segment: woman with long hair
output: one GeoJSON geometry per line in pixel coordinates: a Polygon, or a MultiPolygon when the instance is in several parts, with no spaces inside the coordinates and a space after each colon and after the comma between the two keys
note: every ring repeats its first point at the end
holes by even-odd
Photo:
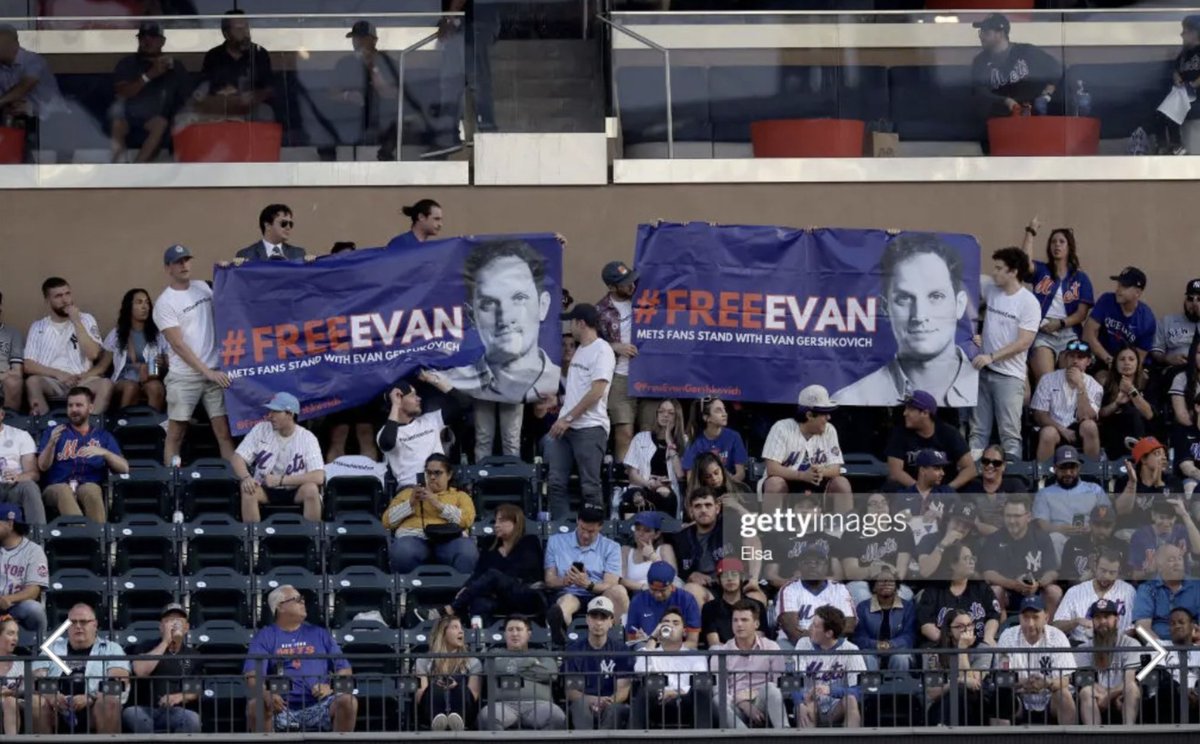
{"type": "Polygon", "coordinates": [[[619,511],[623,519],[644,510],[656,510],[675,517],[679,515],[680,482],[685,476],[680,457],[686,448],[682,407],[677,400],[667,399],[660,402],[657,408],[654,429],[640,432],[632,440],[624,458],[624,462],[630,486],[622,495],[619,511]]]}
{"type": "Polygon", "coordinates": [[[961,541],[946,549],[942,564],[948,569],[949,581],[931,582],[922,593],[917,610],[918,625],[921,636],[926,646],[938,643],[941,637],[941,628],[946,616],[956,611],[965,611],[971,615],[975,624],[974,635],[975,641],[994,646],[999,628],[1000,616],[999,602],[991,587],[985,582],[976,580],[976,557],[970,546],[961,541]]]}
{"type": "Polygon", "coordinates": [[[711,396],[706,396],[697,401],[693,407],[691,427],[692,431],[692,441],[687,448],[682,459],[683,470],[690,472],[693,468],[695,459],[702,453],[709,452],[716,454],[721,460],[724,467],[732,473],[735,480],[741,482],[745,481],[745,465],[748,460],[747,450],[741,437],[738,433],[728,428],[728,414],[722,399],[711,396]]]}
{"type": "Polygon", "coordinates": [[[656,511],[640,512],[635,516],[633,526],[634,546],[621,546],[621,574],[620,583],[632,594],[648,588],[648,574],[650,566],[657,561],[666,562],[678,571],[678,564],[673,547],[663,540],[663,514],[656,511]]]}
{"type": "Polygon", "coordinates": [[[111,378],[115,384],[114,396],[117,411],[143,402],[160,412],[165,410],[166,390],[162,381],[165,376],[165,350],[159,347],[159,332],[153,318],[153,303],[147,291],[139,287],[127,291],[123,297],[116,326],[105,338],[103,348],[112,355],[113,370],[111,378]]]}
{"type": "Polygon", "coordinates": [[[1104,386],[1102,402],[1099,414],[1101,445],[1110,461],[1117,461],[1126,455],[1125,437],[1130,436],[1140,439],[1146,434],[1147,423],[1154,418],[1154,408],[1146,399],[1144,394],[1146,379],[1139,354],[1131,345],[1125,344],[1114,354],[1104,386]]]}
{"type": "MultiPolygon", "coordinates": [[[[455,658],[436,658],[423,657],[417,660],[414,669],[419,681],[416,699],[419,724],[434,731],[475,729],[481,691],[482,664],[477,658],[460,656],[455,658]]],[[[430,651],[435,654],[463,654],[467,651],[464,628],[460,617],[446,616],[436,622],[431,634],[430,651]]]]}
{"type": "Polygon", "coordinates": [[[1186,369],[1176,374],[1169,389],[1169,394],[1171,399],[1173,416],[1176,426],[1182,429],[1190,428],[1196,423],[1193,419],[1189,404],[1200,392],[1200,333],[1194,335],[1188,352],[1186,369]]]}
{"type": "Polygon", "coordinates": [[[1026,227],[1022,248],[1029,257],[1032,289],[1041,306],[1042,321],[1029,356],[1032,378],[1029,389],[1034,391],[1040,378],[1054,369],[1056,361],[1070,342],[1076,340],[1094,302],[1093,288],[1088,275],[1080,269],[1074,232],[1071,228],[1054,228],[1048,235],[1046,247],[1046,262],[1033,259],[1033,243],[1042,224],[1035,216],[1026,227]]]}
{"type": "Polygon", "coordinates": [[[0,615],[0,717],[3,723],[3,734],[7,737],[15,737],[20,731],[20,717],[22,706],[24,662],[18,660],[4,661],[3,657],[13,657],[18,644],[19,628],[17,621],[9,615],[0,615]]]}
{"type": "Polygon", "coordinates": [[[932,725],[950,725],[951,713],[949,692],[952,685],[958,687],[958,725],[982,726],[984,705],[982,688],[983,678],[989,663],[988,654],[969,652],[976,645],[975,624],[970,612],[956,610],[948,613],[940,628],[939,649],[958,651],[952,654],[944,652],[936,655],[936,668],[949,673],[945,685],[929,685],[925,687],[929,707],[926,722],[932,725]]]}
{"type": "MultiPolygon", "coordinates": [[[[704,452],[697,456],[692,467],[687,474],[687,493],[691,493],[701,487],[711,488],[720,498],[723,510],[727,509],[740,512],[748,511],[742,499],[751,492],[747,485],[734,479],[733,475],[726,469],[720,457],[712,452],[704,452]]],[[[682,516],[685,522],[690,520],[690,515],[686,514],[682,516]]]]}

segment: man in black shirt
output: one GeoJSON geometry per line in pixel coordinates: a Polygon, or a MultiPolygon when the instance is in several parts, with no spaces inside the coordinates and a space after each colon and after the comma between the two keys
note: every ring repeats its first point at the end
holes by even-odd
{"type": "Polygon", "coordinates": [[[135,162],[141,163],[150,162],[157,154],[175,112],[180,106],[187,93],[187,73],[182,62],[162,53],[166,38],[158,22],[147,21],[142,23],[137,34],[138,52],[120,59],[114,71],[116,100],[110,110],[113,162],[122,162],[131,136],[134,144],[140,143],[135,162]]]}
{"type": "Polygon", "coordinates": [[[205,54],[202,65],[202,81],[194,93],[188,110],[176,118],[176,130],[195,123],[235,120],[269,122],[275,119],[274,112],[266,102],[273,97],[273,73],[269,52],[251,41],[250,27],[241,10],[226,11],[221,24],[224,43],[211,49],[205,54]]]}
{"type": "Polygon", "coordinates": [[[701,612],[702,627],[701,637],[709,648],[728,642],[733,636],[732,617],[734,607],[744,600],[754,603],[758,610],[759,630],[765,638],[771,635],[765,606],[757,600],[749,597],[745,594],[746,576],[743,562],[737,558],[726,558],[717,563],[717,574],[721,589],[721,594],[703,605],[701,612]]]}
{"type": "Polygon", "coordinates": [[[1089,516],[1089,532],[1069,538],[1064,546],[1060,563],[1060,579],[1068,581],[1087,581],[1092,579],[1097,559],[1102,551],[1109,550],[1119,556],[1119,565],[1124,566],[1128,544],[1114,537],[1115,519],[1114,509],[1110,506],[1100,505],[1093,508],[1089,516]]]}
{"type": "Polygon", "coordinates": [[[986,118],[1011,115],[1012,110],[1028,106],[1040,115],[1047,114],[1062,73],[1060,63],[1049,54],[1029,44],[1013,43],[1009,40],[1010,22],[1003,14],[993,14],[972,25],[979,30],[980,43],[983,49],[972,61],[972,81],[980,112],[986,118]]]}
{"type": "Polygon", "coordinates": [[[1056,584],[1059,566],[1055,549],[1048,535],[1032,522],[1031,503],[1026,495],[1009,497],[1004,509],[1004,528],[989,536],[982,544],[979,569],[983,579],[989,584],[1005,589],[1007,596],[1007,610],[1017,610],[1025,597],[1042,595],[1047,613],[1051,618],[1063,595],[1062,589],[1056,584]]]}
{"type": "Polygon", "coordinates": [[[196,692],[183,692],[183,680],[200,677],[200,672],[195,661],[186,657],[195,651],[185,643],[189,627],[186,612],[181,604],[172,603],[163,608],[160,618],[161,639],[157,641],[148,641],[132,648],[130,655],[146,657],[132,661],[132,668],[135,680],[130,707],[124,710],[122,719],[126,729],[135,733],[175,733],[190,734],[201,733],[200,716],[188,706],[195,707],[200,697],[196,692]]]}
{"type": "Polygon", "coordinates": [[[956,491],[976,477],[976,468],[965,439],[953,426],[936,419],[937,403],[933,396],[927,392],[916,389],[904,401],[903,426],[894,429],[886,449],[889,483],[893,490],[909,487],[916,483],[916,458],[919,451],[932,450],[941,454],[949,463],[946,472],[949,488],[956,491]]]}

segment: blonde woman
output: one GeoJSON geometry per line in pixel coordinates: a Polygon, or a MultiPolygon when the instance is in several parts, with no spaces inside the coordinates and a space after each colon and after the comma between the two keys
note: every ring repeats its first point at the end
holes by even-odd
{"type": "MultiPolygon", "coordinates": [[[[460,656],[455,658],[421,658],[417,660],[414,671],[420,677],[416,699],[420,727],[436,731],[475,729],[481,691],[482,664],[478,659],[460,656]]],[[[465,642],[465,631],[461,620],[453,616],[439,618],[433,629],[430,651],[436,654],[465,654],[467,650],[465,642]]]]}

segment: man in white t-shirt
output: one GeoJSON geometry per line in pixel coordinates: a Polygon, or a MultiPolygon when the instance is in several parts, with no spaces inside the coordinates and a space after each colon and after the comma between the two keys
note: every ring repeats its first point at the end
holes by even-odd
{"type": "Polygon", "coordinates": [[[637,418],[637,400],[630,396],[628,382],[630,360],[638,354],[637,347],[633,344],[632,324],[633,298],[637,288],[638,273],[621,261],[612,261],[604,266],[601,277],[609,293],[595,305],[600,315],[599,336],[613,348],[616,359],[612,383],[609,393],[607,411],[612,430],[614,457],[622,462],[634,435],[637,418]]]}
{"type": "Polygon", "coordinates": [[[110,362],[110,356],[103,348],[97,322],[92,315],[80,311],[74,303],[71,287],[66,280],[59,277],[50,277],[43,282],[42,291],[50,314],[31,325],[25,344],[24,364],[25,384],[31,415],[43,415],[49,411],[48,400],[65,400],[70,389],[79,385],[90,389],[95,397],[94,411],[99,414],[106,410],[113,388],[113,382],[104,374],[110,362]]]}
{"type": "MultiPolygon", "coordinates": [[[[1020,603],[1020,626],[1009,628],[1002,633],[997,643],[999,649],[1017,649],[1011,653],[1001,653],[1001,666],[1006,659],[1009,667],[1018,676],[1015,691],[1025,712],[1043,715],[1049,707],[1059,725],[1074,725],[1078,708],[1072,693],[1070,674],[1076,669],[1076,657],[1068,650],[1048,650],[1053,649],[1069,649],[1070,645],[1065,634],[1047,622],[1045,606],[1040,596],[1026,596],[1020,603]]],[[[1002,719],[1011,719],[1015,713],[1013,690],[1000,690],[996,714],[1002,719]]]]}
{"type": "Polygon", "coordinates": [[[1112,602],[1117,615],[1119,631],[1123,634],[1132,626],[1132,612],[1136,592],[1132,585],[1118,578],[1121,566],[1121,555],[1106,547],[1098,555],[1094,571],[1094,579],[1076,584],[1068,589],[1054,614],[1053,625],[1079,643],[1088,643],[1092,637],[1092,623],[1088,611],[1095,601],[1102,599],[1112,602]]]}
{"type": "Polygon", "coordinates": [[[1062,367],[1045,375],[1039,380],[1030,404],[1035,421],[1040,427],[1036,457],[1040,462],[1049,459],[1060,443],[1079,446],[1089,458],[1100,459],[1100,438],[1098,418],[1103,396],[1103,387],[1086,372],[1092,361],[1089,344],[1079,340],[1069,342],[1059,358],[1063,360],[1062,367]]]}
{"type": "Polygon", "coordinates": [[[791,647],[806,635],[818,608],[827,605],[837,608],[845,615],[845,634],[852,634],[857,621],[855,607],[851,596],[846,586],[830,577],[829,555],[821,545],[814,543],[806,546],[798,559],[800,578],[790,581],[781,588],[777,599],[778,621],[779,630],[777,640],[781,646],[791,647]]]}
{"type": "Polygon", "coordinates": [[[45,509],[38,483],[40,472],[37,465],[37,449],[30,434],[23,430],[4,424],[5,410],[0,406],[0,502],[10,502],[20,506],[29,524],[41,525],[46,523],[45,509]]]}
{"type": "MultiPolygon", "coordinates": [[[[398,491],[417,484],[418,476],[423,473],[427,458],[433,454],[444,454],[441,436],[445,426],[441,410],[422,413],[422,400],[412,385],[403,380],[395,383],[387,395],[391,408],[387,420],[377,436],[377,443],[398,485],[398,491]]],[[[422,373],[422,379],[438,384],[430,373],[422,373]]]]}
{"type": "Polygon", "coordinates": [[[573,462],[577,466],[584,502],[599,505],[605,503],[601,491],[600,475],[610,429],[607,407],[607,401],[616,362],[613,348],[597,335],[601,316],[595,306],[582,302],[560,317],[571,322],[571,332],[579,345],[572,359],[567,376],[561,414],[543,441],[543,452],[549,467],[549,504],[553,519],[565,519],[570,510],[567,487],[573,462]]]}
{"type": "Polygon", "coordinates": [[[1016,460],[1021,460],[1021,413],[1024,400],[1028,351],[1035,339],[1041,320],[1041,309],[1037,299],[1022,283],[1029,271],[1028,257],[1018,248],[1010,247],[994,252],[992,274],[995,285],[984,290],[985,311],[981,339],[975,340],[984,352],[973,358],[973,366],[980,371],[977,403],[972,414],[970,444],[972,451],[981,451],[988,445],[994,420],[998,424],[1002,446],[1006,454],[1016,460]]]}
{"type": "Polygon", "coordinates": [[[830,399],[827,389],[819,385],[810,385],[800,391],[796,416],[776,422],[770,430],[764,445],[762,456],[766,463],[766,475],[762,484],[764,511],[769,513],[784,506],[783,493],[811,493],[823,487],[825,493],[833,495],[832,504],[825,504],[834,513],[849,513],[854,509],[850,483],[840,472],[844,461],[836,429],[830,422],[831,414],[837,410],[837,403],[830,399]]]}
{"type": "Polygon", "coordinates": [[[167,343],[168,369],[166,379],[168,427],[164,448],[164,461],[168,466],[179,452],[190,421],[198,403],[203,402],[223,459],[232,461],[234,452],[224,401],[224,390],[232,384],[228,375],[218,369],[212,290],[204,281],[191,280],[192,254],[183,245],[174,245],[166,249],[163,261],[170,282],[154,304],[153,319],[167,343]]]}
{"type": "Polygon", "coordinates": [[[325,480],[323,456],[316,436],[297,424],[300,407],[299,399],[289,393],[278,391],[267,404],[267,421],[256,424],[239,446],[231,463],[241,485],[241,510],[243,523],[261,522],[259,505],[272,502],[301,504],[304,519],[321,521],[321,488],[325,480]]]}
{"type": "Polygon", "coordinates": [[[847,616],[836,606],[822,605],[817,607],[807,633],[796,645],[797,652],[796,665],[798,671],[803,670],[803,690],[793,694],[799,728],[811,728],[821,725],[843,724],[845,728],[857,728],[861,726],[860,708],[855,694],[859,673],[867,671],[865,659],[861,654],[846,653],[860,648],[845,638],[847,616]]]}

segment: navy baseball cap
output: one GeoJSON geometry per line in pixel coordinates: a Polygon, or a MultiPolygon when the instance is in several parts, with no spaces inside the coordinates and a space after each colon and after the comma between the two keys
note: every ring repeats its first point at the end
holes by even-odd
{"type": "Polygon", "coordinates": [[[1131,266],[1127,266],[1118,275],[1110,276],[1110,279],[1117,282],[1122,286],[1127,287],[1135,287],[1141,289],[1145,289],[1147,284],[1147,279],[1146,275],[1141,269],[1131,266]]]}
{"type": "Polygon", "coordinates": [[[164,265],[170,265],[174,263],[186,259],[193,257],[189,249],[182,245],[177,244],[171,246],[164,251],[164,265]]]}
{"type": "Polygon", "coordinates": [[[618,286],[631,283],[636,282],[639,277],[638,272],[632,269],[622,261],[612,261],[605,265],[602,271],[602,280],[606,286],[618,286]]]}
{"type": "Polygon", "coordinates": [[[19,505],[11,503],[0,503],[0,521],[11,521],[15,523],[24,523],[24,516],[22,508],[19,505]]]}
{"type": "Polygon", "coordinates": [[[577,521],[590,524],[595,524],[602,523],[605,519],[605,513],[603,508],[598,505],[589,503],[583,505],[578,512],[577,521]]]}
{"type": "Polygon", "coordinates": [[[1043,599],[1037,595],[1024,597],[1020,604],[1020,612],[1023,613],[1027,611],[1045,611],[1045,605],[1043,599]]]}
{"type": "Polygon", "coordinates": [[[904,399],[904,406],[931,413],[936,413],[938,407],[936,399],[928,392],[921,390],[914,390],[904,399]]]}
{"type": "Polygon", "coordinates": [[[1101,598],[1093,602],[1087,611],[1086,616],[1089,619],[1098,614],[1104,613],[1116,615],[1119,615],[1120,613],[1117,603],[1109,599],[1101,598]]]}
{"type": "Polygon", "coordinates": [[[957,517],[966,521],[971,522],[975,520],[977,512],[975,505],[969,502],[956,502],[948,507],[947,514],[948,517],[957,517]]]}
{"type": "Polygon", "coordinates": [[[1182,19],[1182,27],[1189,30],[1200,31],[1200,15],[1193,14],[1186,16],[1182,19]]]}
{"type": "Polygon", "coordinates": [[[1071,464],[1080,464],[1081,462],[1078,451],[1072,445],[1062,445],[1055,451],[1054,460],[1054,465],[1071,464]]]}
{"type": "Polygon", "coordinates": [[[1004,15],[999,13],[993,13],[985,18],[972,24],[974,28],[982,30],[1009,32],[1011,28],[1010,20],[1004,15]]]}
{"type": "Polygon", "coordinates": [[[144,21],[139,26],[137,37],[146,37],[165,38],[161,25],[153,21],[144,21]]]}
{"type": "MultiPolygon", "coordinates": [[[[1185,290],[1185,294],[1190,295],[1200,295],[1200,278],[1193,278],[1187,284],[1185,290]]],[[[1196,29],[1200,31],[1200,28],[1196,29]]]]}
{"type": "Polygon", "coordinates": [[[576,304],[570,311],[560,315],[562,320],[582,320],[589,328],[598,328],[600,321],[600,314],[597,308],[593,305],[585,303],[576,304]]]}
{"type": "Polygon", "coordinates": [[[377,38],[377,34],[375,26],[371,22],[364,20],[360,20],[353,24],[351,30],[347,33],[345,38],[362,37],[366,37],[377,38]]]}
{"type": "Polygon", "coordinates": [[[942,453],[936,450],[928,449],[919,450],[916,455],[914,463],[917,467],[943,467],[949,464],[948,461],[942,453]]]}

